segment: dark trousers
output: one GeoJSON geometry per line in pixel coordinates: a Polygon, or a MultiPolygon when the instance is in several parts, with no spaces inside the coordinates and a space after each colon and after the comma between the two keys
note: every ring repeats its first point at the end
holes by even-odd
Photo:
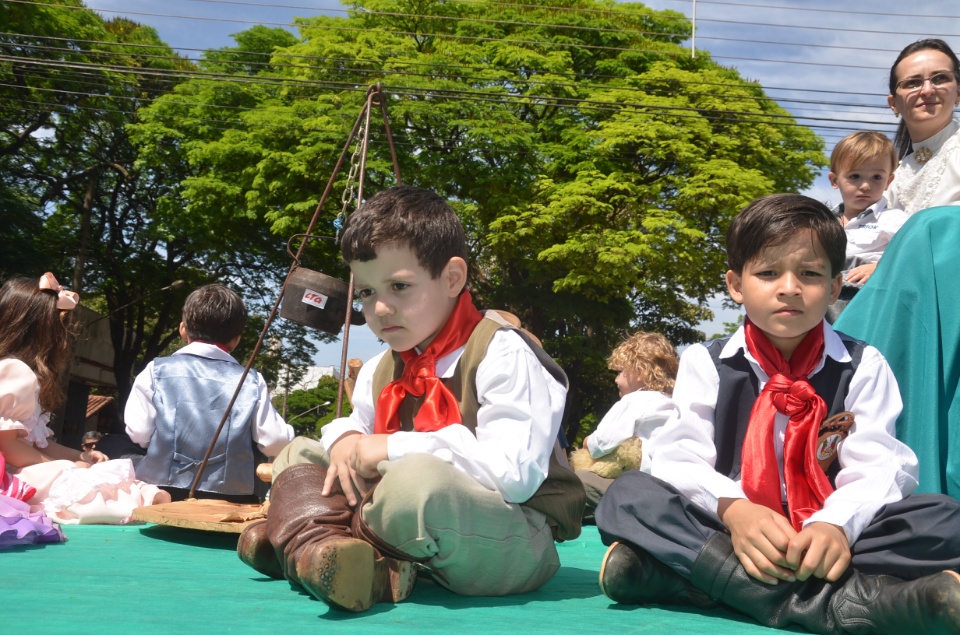
{"type": "MultiPolygon", "coordinates": [[[[699,507],[666,482],[644,473],[633,471],[620,476],[604,494],[595,512],[596,522],[603,542],[608,545],[618,540],[631,543],[645,550],[688,580],[692,566],[705,542],[717,531],[728,533],[727,528],[715,513],[699,507]]],[[[939,494],[916,494],[882,507],[851,548],[853,567],[862,573],[892,575],[907,581],[945,570],[960,571],[960,503],[954,498],[939,494]]]]}

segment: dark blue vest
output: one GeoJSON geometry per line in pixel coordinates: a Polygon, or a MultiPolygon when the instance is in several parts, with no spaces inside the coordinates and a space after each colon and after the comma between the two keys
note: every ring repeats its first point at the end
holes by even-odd
{"type": "MultiPolygon", "coordinates": [[[[751,410],[759,394],[759,381],[742,349],[732,357],[721,359],[720,354],[730,337],[708,341],[704,344],[707,348],[719,374],[719,387],[714,419],[714,441],[717,453],[716,471],[734,480],[738,480],[741,470],[741,452],[751,410]]],[[[826,357],[823,368],[809,379],[810,384],[827,405],[829,417],[846,410],[844,403],[852,377],[858,367],[866,344],[838,332],[852,359],[847,362],[839,362],[831,357],[826,357]]],[[[839,461],[835,461],[828,472],[832,484],[839,469],[839,461]]]]}

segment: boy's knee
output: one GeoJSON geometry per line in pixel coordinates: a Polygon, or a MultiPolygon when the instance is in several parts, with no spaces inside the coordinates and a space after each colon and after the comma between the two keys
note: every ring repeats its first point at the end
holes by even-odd
{"type": "Polygon", "coordinates": [[[396,460],[382,463],[382,479],[377,486],[378,494],[384,495],[391,491],[390,498],[407,499],[423,502],[434,498],[448,488],[451,478],[450,473],[458,474],[457,469],[447,462],[428,454],[411,454],[396,460]]]}
{"type": "Polygon", "coordinates": [[[378,484],[371,500],[362,511],[365,520],[369,518],[371,525],[385,523],[397,526],[418,527],[427,519],[442,511],[445,516],[456,505],[458,489],[456,483],[465,476],[449,463],[428,454],[412,454],[397,460],[381,463],[382,479],[378,484]]]}
{"type": "Polygon", "coordinates": [[[272,473],[274,480],[285,469],[290,466],[301,463],[311,463],[321,465],[325,467],[329,467],[329,457],[319,441],[307,437],[297,436],[285,447],[273,461],[272,473]]]}

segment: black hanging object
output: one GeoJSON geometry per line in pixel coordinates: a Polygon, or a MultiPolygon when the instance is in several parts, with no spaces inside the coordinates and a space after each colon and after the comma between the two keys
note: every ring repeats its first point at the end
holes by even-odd
{"type": "MultiPolygon", "coordinates": [[[[337,336],[342,329],[348,304],[351,300],[348,295],[348,286],[345,282],[319,272],[297,266],[287,277],[280,312],[280,316],[300,324],[337,336]]],[[[350,323],[355,326],[364,324],[365,320],[361,311],[352,308],[350,323]]]]}

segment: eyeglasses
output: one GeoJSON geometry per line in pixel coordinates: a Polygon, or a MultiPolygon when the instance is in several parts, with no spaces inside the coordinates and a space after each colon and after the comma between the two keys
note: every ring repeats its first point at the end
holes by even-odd
{"type": "Polygon", "coordinates": [[[955,81],[954,75],[946,73],[938,73],[926,78],[918,77],[913,77],[898,81],[896,85],[898,90],[905,92],[913,92],[922,88],[925,82],[929,80],[933,88],[937,88],[951,83],[955,81]]]}
{"type": "Polygon", "coordinates": [[[96,442],[86,442],[81,444],[81,448],[84,450],[91,450],[96,448],[96,442]]]}

